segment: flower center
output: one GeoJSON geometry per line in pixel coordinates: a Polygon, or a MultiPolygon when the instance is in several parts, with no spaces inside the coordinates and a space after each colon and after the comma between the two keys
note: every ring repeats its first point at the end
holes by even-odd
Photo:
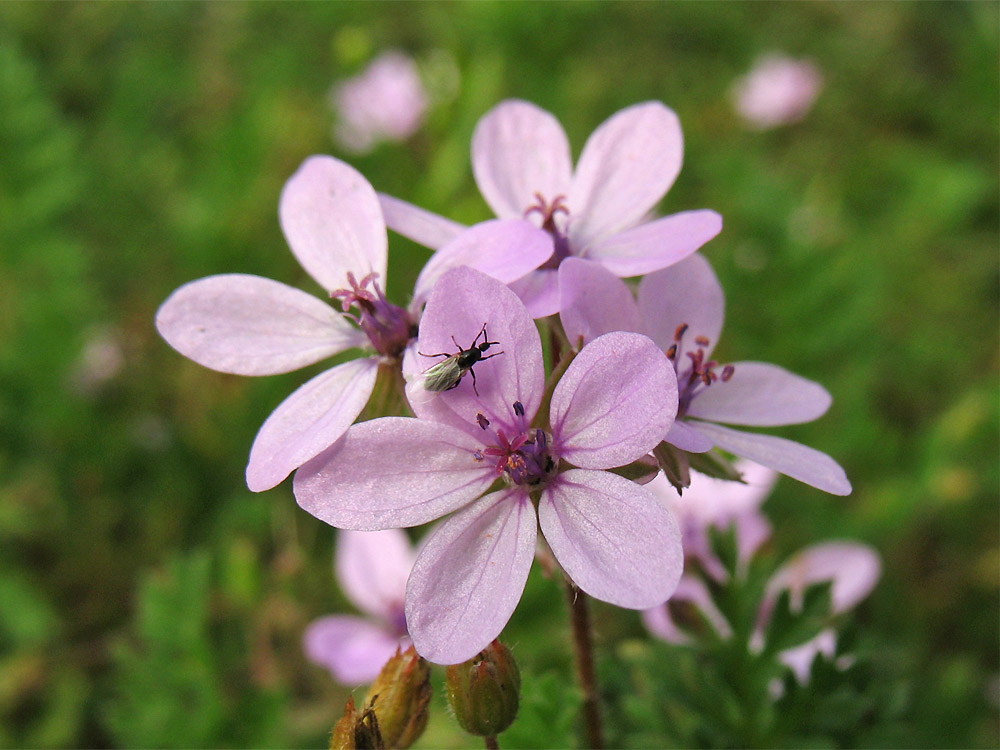
{"type": "Polygon", "coordinates": [[[684,352],[684,339],[689,327],[685,322],[676,328],[674,336],[674,343],[666,350],[666,355],[673,365],[677,376],[679,391],[678,419],[686,414],[695,396],[718,380],[725,382],[731,379],[735,371],[734,365],[729,364],[724,366],[719,374],[716,370],[720,364],[714,360],[706,361],[705,348],[711,344],[705,336],[698,336],[693,339],[694,348],[684,352]],[[689,364],[685,365],[682,354],[689,360],[689,364]]]}
{"type": "MultiPolygon", "coordinates": [[[[556,463],[549,450],[548,437],[544,431],[538,428],[532,429],[528,427],[524,418],[524,409],[520,402],[514,402],[513,409],[517,420],[521,425],[521,430],[509,438],[501,427],[493,431],[494,441],[474,453],[474,459],[480,462],[488,460],[494,462],[494,470],[497,477],[504,476],[508,482],[517,485],[537,485],[546,481],[553,472],[556,463]]],[[[476,418],[478,424],[484,431],[489,432],[490,422],[480,411],[476,418]]]]}
{"type": "Polygon", "coordinates": [[[368,336],[376,350],[382,355],[393,358],[399,358],[409,341],[417,335],[417,327],[406,310],[389,302],[377,282],[378,273],[367,274],[359,284],[352,272],[348,272],[347,279],[350,288],[334,290],[330,297],[341,299],[342,312],[356,323],[368,336]],[[348,312],[352,307],[357,309],[357,314],[348,312]]]}
{"type": "Polygon", "coordinates": [[[558,194],[549,204],[543,194],[535,192],[534,196],[537,202],[527,208],[524,213],[524,218],[528,218],[532,214],[537,213],[541,218],[541,228],[552,236],[554,244],[554,250],[552,255],[540,268],[554,269],[558,267],[562,260],[570,255],[570,251],[566,231],[570,212],[565,203],[566,197],[558,194]],[[556,217],[560,212],[565,218],[557,224],[556,217]]]}

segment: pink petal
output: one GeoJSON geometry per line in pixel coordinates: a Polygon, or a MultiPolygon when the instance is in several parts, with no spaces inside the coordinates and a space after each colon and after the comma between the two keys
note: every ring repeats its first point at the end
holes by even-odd
{"type": "Polygon", "coordinates": [[[643,612],[643,621],[652,634],[668,642],[682,644],[691,641],[690,637],[674,624],[669,608],[669,602],[685,602],[697,607],[716,631],[720,638],[727,639],[732,637],[732,628],[716,605],[705,583],[699,578],[689,575],[683,575],[675,591],[668,602],[643,612]]]}
{"type": "MultiPolygon", "coordinates": [[[[492,422],[508,428],[508,435],[520,430],[519,422],[515,423],[512,404],[520,400],[529,420],[536,413],[543,393],[544,377],[541,344],[534,322],[517,296],[502,283],[471,268],[461,267],[447,272],[435,286],[421,320],[418,347],[423,354],[454,353],[460,347],[468,349],[485,324],[490,340],[498,342],[485,353],[492,358],[475,364],[475,388],[471,374],[464,377],[456,388],[438,393],[435,398],[451,410],[462,424],[475,426],[477,413],[481,411],[492,422]]],[[[421,370],[430,368],[444,358],[422,355],[415,358],[421,370]]],[[[419,398],[411,397],[417,415],[421,415],[419,398]]],[[[408,396],[412,394],[414,382],[408,385],[408,396]]]]}
{"type": "Polygon", "coordinates": [[[722,330],[725,304],[722,287],[705,257],[695,254],[668,268],[645,276],[639,285],[638,304],[649,335],[665,352],[673,342],[676,330],[681,323],[689,326],[682,340],[690,347],[697,336],[708,338],[710,345],[706,348],[706,357],[711,354],[722,330]]]}
{"type": "Polygon", "coordinates": [[[790,372],[776,365],[757,362],[733,362],[734,370],[732,377],[728,382],[717,381],[696,396],[687,412],[688,416],[718,422],[751,426],[775,426],[808,422],[816,419],[826,412],[832,402],[830,394],[819,384],[790,372]]]}
{"type": "Polygon", "coordinates": [[[554,450],[567,461],[582,468],[606,468],[624,465],[649,453],[666,435],[676,415],[678,393],[675,375],[666,358],[651,340],[639,333],[615,332],[603,335],[586,346],[572,362],[553,392],[550,411],[554,450]]]}
{"type": "Polygon", "coordinates": [[[252,491],[259,492],[273,488],[301,465],[318,455],[343,435],[367,404],[375,383],[378,361],[374,358],[362,358],[338,365],[314,377],[298,388],[275,409],[262,426],[253,443],[246,472],[247,484],[252,491]]]}
{"type": "Polygon", "coordinates": [[[576,347],[578,340],[582,337],[584,343],[588,343],[602,334],[617,331],[642,332],[641,321],[633,293],[627,285],[600,264],[569,256],[560,264],[558,275],[560,287],[560,318],[565,332],[572,346],[576,347]]]}
{"type": "Polygon", "coordinates": [[[749,461],[739,460],[734,464],[746,483],[723,480],[692,471],[690,486],[680,495],[664,477],[659,477],[648,485],[651,490],[667,503],[676,514],[683,525],[688,523],[704,529],[713,526],[724,528],[741,515],[757,513],[759,508],[772,491],[778,475],[772,470],[749,461]]]}
{"type": "Polygon", "coordinates": [[[347,287],[347,273],[352,271],[358,280],[372,272],[379,274],[384,289],[387,258],[387,240],[384,221],[376,194],[364,177],[350,166],[329,156],[313,156],[306,159],[296,172],[286,183],[280,198],[279,211],[282,228],[291,249],[304,269],[328,292],[347,287]]]}
{"type": "Polygon", "coordinates": [[[156,325],[163,338],[178,351],[201,365],[223,372],[245,375],[262,375],[289,372],[361,344],[367,339],[330,306],[311,295],[270,279],[245,274],[229,274],[203,278],[180,287],[163,304],[157,312],[156,325]]]}
{"type": "Polygon", "coordinates": [[[509,287],[516,293],[528,310],[533,319],[539,319],[553,315],[559,312],[560,294],[557,271],[553,269],[539,269],[516,281],[510,283],[509,287]]]}
{"type": "Polygon", "coordinates": [[[656,205],[671,186],[679,173],[683,154],[683,137],[679,121],[675,113],[660,102],[651,101],[631,106],[618,112],[603,123],[588,139],[578,162],[568,200],[570,212],[570,240],[574,247],[582,248],[636,224],[656,205]]]}
{"type": "Polygon", "coordinates": [[[335,571],[343,592],[359,609],[386,622],[391,622],[396,612],[402,609],[405,596],[406,583],[415,558],[415,552],[405,532],[399,529],[388,529],[380,531],[369,532],[342,530],[337,534],[336,561],[335,571]]]}
{"type": "Polygon", "coordinates": [[[306,630],[303,637],[303,648],[309,660],[330,670],[335,679],[346,686],[352,686],[373,681],[399,646],[405,647],[406,638],[402,641],[368,620],[354,616],[338,615],[324,617],[313,621],[306,630]]]}
{"type": "Polygon", "coordinates": [[[610,472],[573,469],[562,474],[543,491],[538,507],[541,530],[558,562],[580,588],[596,598],[630,609],[646,609],[665,601],[676,589],[683,567],[683,554],[679,527],[672,514],[645,488],[610,472]]]}
{"type": "Polygon", "coordinates": [[[808,684],[811,674],[812,665],[817,655],[822,654],[830,660],[836,655],[836,633],[831,627],[823,630],[812,639],[794,648],[783,651],[778,654],[778,659],[793,672],[800,684],[808,684]]]}
{"type": "Polygon", "coordinates": [[[695,210],[676,214],[645,223],[611,236],[588,247],[584,253],[585,257],[601,263],[613,273],[621,277],[639,276],[671,266],[689,256],[720,233],[722,226],[722,217],[713,210],[695,210]]]}
{"type": "Polygon", "coordinates": [[[293,487],[297,503],[309,513],[335,527],[369,531],[418,525],[434,520],[470,502],[483,493],[495,479],[491,467],[475,460],[474,452],[479,446],[472,442],[467,434],[449,426],[412,418],[388,417],[355,424],[338,443],[296,472],[293,487]]]}
{"type": "Polygon", "coordinates": [[[567,196],[571,182],[572,165],[568,140],[560,124],[551,114],[528,102],[519,100],[507,100],[500,103],[480,119],[472,139],[472,162],[475,179],[485,200],[499,218],[521,218],[529,207],[537,202],[535,194],[539,193],[549,202],[559,195],[567,196]]]}
{"type": "Polygon", "coordinates": [[[849,495],[853,489],[843,469],[829,456],[816,450],[792,441],[770,435],[748,433],[706,422],[689,422],[688,424],[702,433],[719,447],[734,454],[762,464],[809,485],[835,495],[849,495]]]}
{"type": "Polygon", "coordinates": [[[407,202],[380,192],[378,197],[387,227],[407,238],[426,247],[436,249],[448,243],[467,228],[463,225],[427,211],[407,202]]]}
{"type": "Polygon", "coordinates": [[[675,420],[672,425],[664,440],[674,446],[690,453],[703,453],[712,449],[713,444],[708,438],[679,420],[675,420]]]}
{"type": "Polygon", "coordinates": [[[414,303],[418,304],[427,299],[434,285],[447,270],[461,266],[471,267],[506,284],[523,277],[548,260],[553,251],[552,237],[548,234],[523,219],[498,219],[477,224],[464,231],[434,254],[423,268],[417,280],[414,295],[414,303]]]}
{"type": "Polygon", "coordinates": [[[793,596],[793,602],[800,601],[803,593],[808,586],[825,581],[832,581],[832,604],[834,613],[841,613],[854,607],[870,594],[881,576],[881,561],[875,550],[864,544],[848,541],[833,541],[810,546],[800,551],[777,572],[768,583],[768,595],[774,599],[782,589],[789,589],[793,596]]]}
{"type": "Polygon", "coordinates": [[[528,495],[515,488],[488,495],[445,522],[433,532],[420,552],[407,587],[406,619],[416,648],[420,655],[434,663],[453,664],[472,658],[500,634],[520,600],[534,555],[536,538],[536,517],[528,495]]]}

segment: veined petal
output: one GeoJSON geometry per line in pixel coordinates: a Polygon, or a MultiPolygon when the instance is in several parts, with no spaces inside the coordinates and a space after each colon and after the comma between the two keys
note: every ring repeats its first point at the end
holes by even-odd
{"type": "Polygon", "coordinates": [[[478,446],[464,432],[446,425],[411,418],[385,417],[353,425],[339,442],[300,469],[295,475],[293,487],[297,502],[307,512],[334,527],[368,531],[419,525],[436,519],[470,502],[483,493],[495,479],[491,465],[476,461],[474,453],[478,446]]]}
{"type": "Polygon", "coordinates": [[[377,371],[377,360],[373,358],[359,358],[336,366],[314,377],[298,388],[275,409],[262,426],[253,443],[246,472],[248,487],[255,492],[271,489],[281,482],[294,470],[319,454],[341,437],[366,405],[374,387],[377,371]]]}
{"type": "Polygon", "coordinates": [[[446,521],[432,533],[419,554],[408,583],[406,597],[406,619],[416,649],[420,655],[434,663],[453,664],[472,658],[498,636],[514,611],[523,591],[534,555],[536,538],[536,516],[528,495],[515,487],[486,496],[446,521]]]}
{"type": "Polygon", "coordinates": [[[693,400],[687,414],[691,417],[730,424],[767,427],[808,422],[824,415],[833,399],[823,386],[772,364],[757,362],[733,362],[734,371],[730,380],[716,382],[698,394],[693,400]]]}
{"type": "Polygon", "coordinates": [[[415,552],[405,532],[398,528],[371,532],[341,530],[337,535],[335,572],[342,589],[347,597],[362,611],[390,622],[396,609],[403,605],[406,583],[415,559],[415,552]]]}
{"type": "Polygon", "coordinates": [[[485,200],[500,218],[521,218],[529,207],[537,202],[536,192],[550,202],[557,196],[567,194],[571,185],[572,164],[568,140],[562,127],[554,116],[531,103],[520,100],[507,100],[500,103],[479,120],[472,139],[472,165],[476,181],[485,200]]]}
{"type": "Polygon", "coordinates": [[[533,319],[539,319],[559,313],[560,296],[557,271],[553,269],[538,269],[515,281],[508,285],[522,301],[533,319]]]}
{"type": "Polygon", "coordinates": [[[426,247],[436,249],[445,245],[467,228],[463,225],[418,207],[405,201],[383,193],[377,194],[387,227],[401,235],[426,247]]]}
{"type": "MultiPolygon", "coordinates": [[[[523,304],[511,290],[495,279],[471,268],[459,267],[446,273],[435,286],[420,322],[418,366],[426,370],[445,358],[430,355],[456,353],[456,343],[467,350],[485,325],[489,340],[498,342],[486,351],[482,360],[474,365],[475,383],[470,372],[454,389],[437,393],[437,399],[454,412],[463,423],[475,426],[477,413],[481,411],[491,421],[508,428],[511,434],[520,430],[520,422],[515,424],[512,404],[520,400],[529,421],[538,410],[544,387],[544,374],[540,339],[534,323],[523,304]]],[[[416,410],[421,399],[410,397],[416,410]]],[[[408,398],[412,395],[412,383],[408,388],[408,398]]]]}
{"type": "Polygon", "coordinates": [[[347,273],[352,271],[358,280],[373,272],[379,274],[384,285],[387,261],[387,239],[385,225],[378,199],[372,187],[359,172],[343,162],[328,156],[313,156],[306,159],[296,172],[286,183],[280,198],[279,211],[282,229],[292,251],[305,270],[328,292],[347,287],[347,273]]]}
{"type": "Polygon", "coordinates": [[[548,260],[554,250],[551,236],[524,219],[496,219],[477,224],[464,231],[437,251],[429,260],[418,277],[414,292],[414,305],[418,304],[427,299],[434,285],[446,271],[461,266],[473,268],[506,284],[521,278],[548,260]]]}
{"type": "Polygon", "coordinates": [[[585,345],[602,334],[617,331],[642,332],[641,318],[632,292],[626,284],[600,264],[568,256],[560,265],[558,273],[560,288],[560,318],[567,337],[573,347],[582,336],[585,345]]]}
{"type": "Polygon", "coordinates": [[[587,247],[581,254],[585,257],[600,263],[617,276],[630,277],[651,273],[675,264],[697,251],[706,243],[718,235],[722,228],[722,217],[713,210],[697,210],[679,213],[642,224],[610,236],[587,247]]]}
{"type": "Polygon", "coordinates": [[[688,324],[683,341],[689,342],[700,336],[710,340],[705,352],[706,359],[716,344],[723,326],[725,301],[722,288],[712,268],[703,256],[695,254],[672,266],[644,277],[640,283],[638,293],[638,303],[648,334],[665,351],[672,345],[678,325],[688,324]]]}
{"type": "Polygon", "coordinates": [[[309,660],[330,670],[336,680],[342,684],[352,686],[373,681],[401,644],[405,648],[405,643],[371,622],[359,617],[344,615],[324,617],[313,621],[306,630],[303,637],[303,648],[309,660]]]}
{"type": "Polygon", "coordinates": [[[675,113],[660,102],[651,101],[634,105],[618,112],[597,128],[588,139],[578,162],[568,200],[570,215],[570,240],[572,246],[581,248],[636,224],[656,205],[671,186],[680,171],[683,153],[683,137],[679,121],[675,113]]]}
{"type": "Polygon", "coordinates": [[[708,438],[678,419],[672,425],[664,440],[674,446],[690,453],[703,453],[709,451],[714,445],[708,438]]]}
{"type": "Polygon", "coordinates": [[[736,455],[747,458],[814,487],[835,495],[847,495],[851,493],[852,487],[843,469],[828,455],[798,443],[774,436],[748,433],[706,422],[687,422],[711,440],[719,447],[736,455]]]}
{"type": "Polygon", "coordinates": [[[603,335],[586,346],[572,362],[554,389],[550,411],[554,451],[575,466],[586,468],[608,468],[624,465],[649,453],[666,435],[676,415],[678,392],[675,374],[664,355],[649,338],[636,333],[616,332],[603,335]]]}
{"type": "Polygon", "coordinates": [[[262,375],[290,372],[352,347],[359,346],[366,340],[362,332],[354,328],[328,304],[302,291],[273,280],[246,274],[228,274],[204,278],[184,285],[171,294],[156,313],[157,330],[173,348],[201,365],[223,372],[244,375],[262,375]]]}
{"type": "Polygon", "coordinates": [[[677,586],[683,567],[683,554],[679,527],[671,512],[645,488],[610,472],[575,469],[563,473],[543,491],[538,507],[541,530],[555,557],[576,584],[585,592],[601,600],[632,609],[644,609],[655,606],[669,598],[677,586]]]}

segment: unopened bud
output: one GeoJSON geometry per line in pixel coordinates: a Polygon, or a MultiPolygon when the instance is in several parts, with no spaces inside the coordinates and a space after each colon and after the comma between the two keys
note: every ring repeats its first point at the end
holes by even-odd
{"type": "Polygon", "coordinates": [[[330,750],[381,750],[385,747],[379,727],[379,722],[371,707],[361,710],[356,709],[353,696],[348,698],[344,715],[333,728],[330,745],[330,750]]]}
{"type": "Polygon", "coordinates": [[[515,660],[507,647],[495,639],[487,648],[472,659],[461,664],[449,666],[446,673],[446,684],[449,703],[459,723],[466,732],[477,736],[492,737],[507,729],[517,716],[520,688],[520,675],[515,660]]]}
{"type": "Polygon", "coordinates": [[[382,738],[386,747],[397,748],[407,748],[415,742],[425,729],[428,718],[428,707],[431,696],[430,673],[429,665],[416,652],[412,646],[403,653],[399,650],[385,665],[368,692],[367,703],[374,709],[382,738]]]}

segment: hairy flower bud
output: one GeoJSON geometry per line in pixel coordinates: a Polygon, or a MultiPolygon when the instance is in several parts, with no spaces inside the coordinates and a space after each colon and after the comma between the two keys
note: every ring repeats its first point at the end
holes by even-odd
{"type": "Polygon", "coordinates": [[[402,653],[399,649],[386,664],[368,692],[367,703],[375,712],[379,729],[386,747],[407,748],[417,740],[426,726],[431,692],[429,664],[416,653],[412,646],[402,653]]]}
{"type": "Polygon", "coordinates": [[[492,737],[507,729],[516,717],[519,703],[520,677],[518,667],[509,649],[495,639],[488,647],[471,660],[447,667],[446,682],[448,701],[459,723],[466,732],[474,735],[492,737]]]}
{"type": "Polygon", "coordinates": [[[382,750],[385,746],[379,727],[379,722],[374,712],[370,707],[363,710],[356,709],[353,696],[348,698],[344,715],[333,728],[330,745],[330,750],[382,750]]]}

